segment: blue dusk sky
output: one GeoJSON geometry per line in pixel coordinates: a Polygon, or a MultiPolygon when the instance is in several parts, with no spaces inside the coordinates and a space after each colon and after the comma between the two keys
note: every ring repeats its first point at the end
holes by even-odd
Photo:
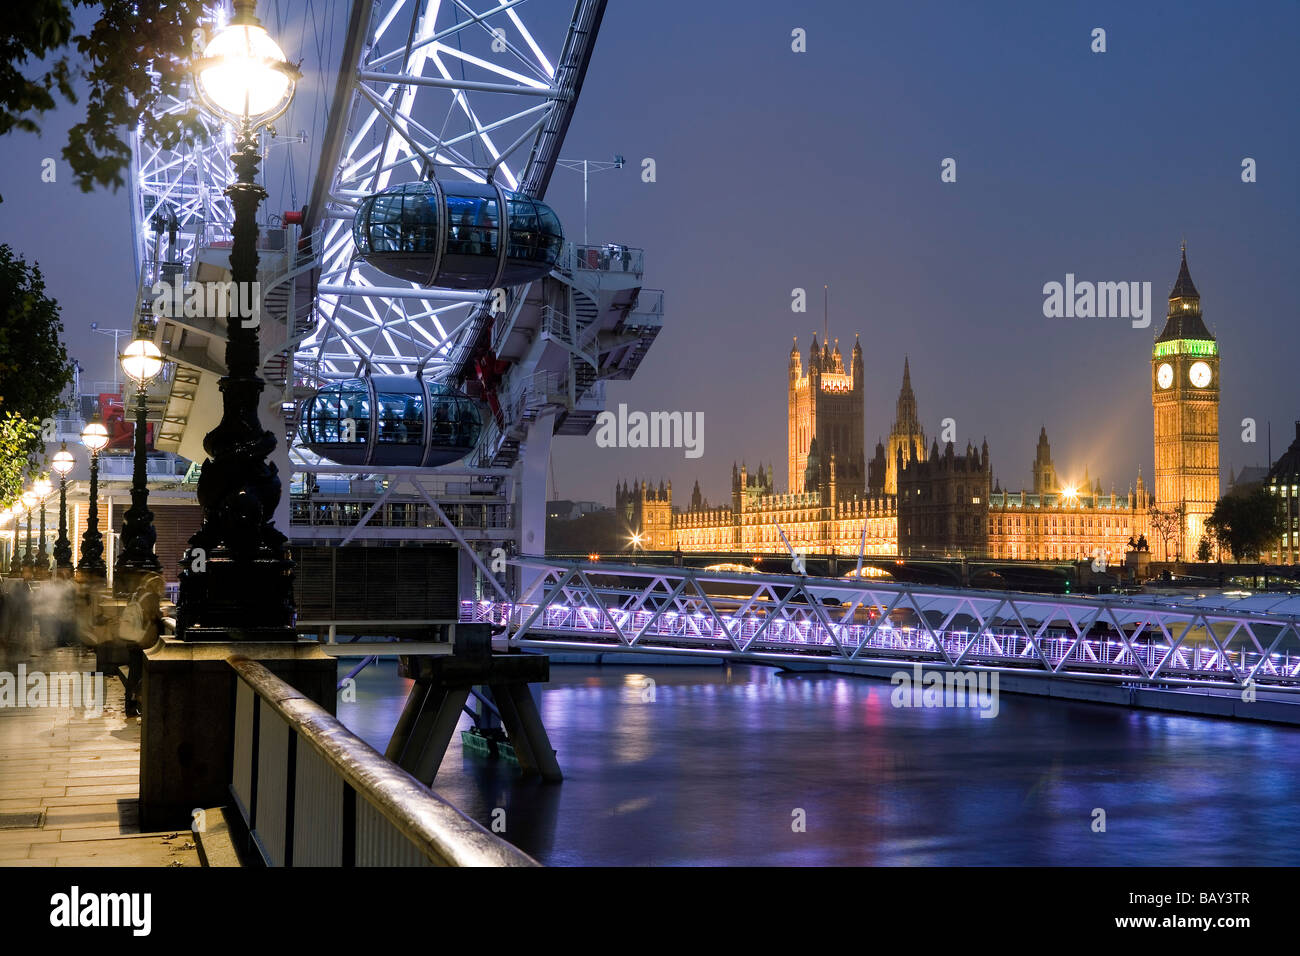
{"type": "MultiPolygon", "coordinates": [[[[563,155],[600,159],[623,153],[629,165],[591,178],[590,238],[645,248],[645,286],[666,290],[665,327],[633,381],[608,386],[609,406],[704,413],[704,455],[688,460],[682,450],[598,448],[594,435],[554,441],[555,495],[610,502],[618,478],[671,479],[680,502],[696,478],[715,504],[728,497],[732,461],[775,463],[778,488],[786,487],[786,364],[793,335],[803,351],[823,326],[822,286],[829,286],[829,326],[847,354],[857,332],[865,345],[866,447],[888,432],[907,354],[923,424],[931,437],[954,418],[959,447],[988,438],[995,476],[1009,488],[1028,484],[1037,432],[1045,424],[1062,478],[1090,476],[1124,494],[1138,471],[1151,475],[1150,350],[1178,269],[1181,240],[1222,356],[1221,457],[1223,472],[1265,462],[1268,421],[1275,457],[1291,441],[1300,411],[1295,265],[1300,249],[1297,185],[1300,4],[1293,2],[719,3],[613,0],[605,18],[563,155]],[[1150,328],[1135,329],[1127,318],[1045,318],[1043,286],[1071,273],[1080,281],[1150,282],[1155,300],[1150,328]],[[808,290],[808,313],[791,313],[794,288],[808,290]],[[1241,441],[1244,418],[1258,422],[1258,443],[1241,441]],[[641,182],[641,160],[655,159],[657,182],[641,182]],[[956,159],[956,182],[941,182],[941,161],[956,159]],[[791,51],[793,29],[806,30],[807,52],[791,51]],[[1257,182],[1242,183],[1242,160],[1257,163],[1257,182]],[[1105,29],[1106,52],[1092,53],[1092,31],[1105,29]]],[[[67,177],[42,185],[39,161],[57,154],[79,110],[68,106],[47,118],[43,136],[9,135],[0,154],[0,238],[40,263],[64,309],[69,347],[93,379],[111,376],[111,341],[88,326],[128,328],[135,296],[128,192],[80,194],[67,177]]],[[[285,44],[315,84],[334,72],[321,66],[340,32],[317,22],[286,33],[285,44]]],[[[274,209],[304,204],[315,162],[309,146],[267,179],[274,209]]],[[[548,194],[572,237],[582,238],[581,175],[557,169],[548,194]]],[[[321,106],[307,97],[288,127],[316,127],[321,106]]],[[[567,22],[565,0],[532,0],[556,8],[556,23],[567,22]]]]}

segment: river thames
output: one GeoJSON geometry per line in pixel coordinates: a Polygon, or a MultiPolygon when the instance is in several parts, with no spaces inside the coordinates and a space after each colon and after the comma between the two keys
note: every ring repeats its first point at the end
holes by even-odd
{"type": "MultiPolygon", "coordinates": [[[[1003,694],[992,720],[969,708],[894,708],[887,681],[826,674],[790,674],[755,666],[662,667],[554,665],[541,693],[541,711],[566,779],[556,786],[523,779],[515,767],[464,752],[456,734],[433,789],[486,827],[504,809],[505,837],[549,865],[1295,865],[1300,862],[1300,729],[1003,694]],[[1106,831],[1094,829],[1101,810],[1106,831]]],[[[382,753],[409,686],[390,661],[366,668],[356,680],[357,701],[339,703],[339,718],[382,753]]]]}

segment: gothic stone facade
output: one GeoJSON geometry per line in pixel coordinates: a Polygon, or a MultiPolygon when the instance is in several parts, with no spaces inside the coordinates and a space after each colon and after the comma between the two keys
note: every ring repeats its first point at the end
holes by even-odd
{"type": "Polygon", "coordinates": [[[934,556],[963,554],[1004,559],[1069,561],[1100,558],[1116,564],[1131,542],[1145,535],[1154,549],[1158,546],[1150,530],[1152,509],[1185,508],[1185,526],[1170,548],[1185,557],[1192,553],[1218,497],[1219,346],[1202,321],[1199,295],[1190,277],[1184,251],[1179,275],[1170,294],[1167,321],[1152,350],[1152,399],[1154,412],[1155,486],[1149,493],[1138,470],[1136,485],[1125,495],[1107,494],[1086,475],[1076,485],[1058,477],[1044,428],[1031,466],[1032,490],[1006,491],[993,481],[987,442],[958,451],[952,443],[926,446],[907,359],[888,443],[878,441],[871,462],[864,461],[864,369],[861,345],[856,340],[847,367],[837,344],[813,342],[805,363],[796,346],[789,353],[787,493],[776,492],[773,468],[733,466],[731,502],[711,508],[700,498],[698,482],[688,508],[674,512],[670,485],[619,484],[616,504],[646,549],[747,554],[786,553],[781,531],[797,551],[820,553],[934,556]]]}

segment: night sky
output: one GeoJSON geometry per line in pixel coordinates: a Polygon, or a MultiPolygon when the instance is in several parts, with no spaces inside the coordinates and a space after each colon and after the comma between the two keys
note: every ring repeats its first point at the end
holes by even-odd
{"type": "MultiPolygon", "coordinates": [[[[1222,355],[1221,458],[1223,472],[1265,462],[1266,422],[1272,421],[1274,457],[1290,442],[1300,405],[1295,378],[1297,215],[1296,39],[1300,32],[1300,3],[726,3],[613,1],[607,13],[563,155],[596,160],[624,153],[628,166],[592,176],[591,237],[646,249],[646,287],[666,289],[666,326],[634,380],[608,386],[609,406],[705,413],[704,456],[688,461],[680,450],[601,449],[592,435],[553,444],[556,496],[609,501],[618,478],[671,479],[681,502],[696,478],[714,504],[727,499],[732,461],[775,462],[778,488],[785,486],[787,356],[795,334],[802,352],[822,325],[822,285],[829,285],[830,327],[846,354],[858,332],[866,350],[867,448],[889,432],[906,353],[927,436],[954,417],[959,446],[987,437],[995,475],[1005,487],[1027,486],[1038,428],[1046,424],[1061,477],[1091,476],[1124,494],[1137,471],[1152,475],[1149,351],[1178,268],[1180,240],[1222,355]],[[1090,281],[1151,281],[1155,302],[1150,329],[1133,329],[1127,319],[1046,319],[1041,287],[1070,273],[1090,281]],[[793,315],[789,299],[795,286],[808,290],[809,312],[793,315]],[[1258,444],[1240,441],[1245,416],[1259,422],[1258,444]],[[807,53],[791,52],[791,29],[807,30],[807,53]],[[957,182],[939,181],[944,157],[957,159],[957,182]],[[1241,182],[1242,158],[1257,160],[1258,182],[1241,182]],[[642,158],[656,159],[658,182],[641,182],[642,158]],[[1106,29],[1106,53],[1090,52],[1094,27],[1106,29]]],[[[0,155],[0,237],[41,263],[64,309],[70,352],[87,367],[86,382],[111,376],[111,339],[91,334],[88,324],[128,328],[135,296],[127,192],[81,195],[64,173],[56,184],[40,183],[40,158],[57,155],[76,107],[48,118],[44,137],[10,135],[0,155]]],[[[557,169],[548,195],[572,238],[582,238],[581,175],[557,169]]],[[[285,47],[311,73],[331,35],[317,26],[285,34],[285,47]]],[[[298,206],[307,200],[309,149],[293,146],[298,206]]],[[[293,208],[282,168],[268,180],[275,208],[293,208]]],[[[320,103],[304,95],[288,127],[311,126],[320,103]]],[[[535,0],[564,28],[568,0],[535,0]]]]}

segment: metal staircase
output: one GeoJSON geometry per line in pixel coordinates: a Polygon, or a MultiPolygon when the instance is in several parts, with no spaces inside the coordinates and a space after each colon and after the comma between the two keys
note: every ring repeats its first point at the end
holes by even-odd
{"type": "MultiPolygon", "coordinates": [[[[150,287],[143,272],[137,307],[141,332],[150,336],[176,370],[171,381],[156,447],[202,461],[202,437],[214,426],[221,413],[217,384],[224,371],[224,352],[227,333],[225,316],[154,315],[150,287]]],[[[267,400],[280,396],[286,438],[295,420],[295,402],[304,396],[292,372],[292,356],[299,342],[310,335],[314,326],[313,283],[320,261],[314,253],[315,235],[299,243],[295,226],[264,230],[258,247],[262,260],[259,334],[264,350],[261,373],[267,384],[267,400]]],[[[227,243],[195,244],[193,263],[161,263],[157,270],[163,282],[211,284],[229,282],[227,243]]]]}

